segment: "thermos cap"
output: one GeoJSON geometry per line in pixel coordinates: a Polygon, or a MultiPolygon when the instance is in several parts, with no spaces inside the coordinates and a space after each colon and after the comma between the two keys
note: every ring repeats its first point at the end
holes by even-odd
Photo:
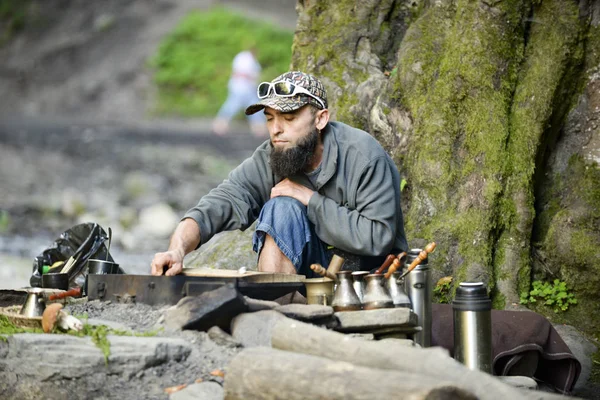
{"type": "Polygon", "coordinates": [[[465,311],[487,311],[491,310],[492,306],[491,300],[488,296],[486,286],[481,282],[461,282],[458,287],[452,305],[454,310],[465,311]]]}

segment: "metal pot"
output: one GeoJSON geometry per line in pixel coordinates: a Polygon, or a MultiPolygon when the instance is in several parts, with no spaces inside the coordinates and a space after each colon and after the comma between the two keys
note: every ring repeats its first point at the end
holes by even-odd
{"type": "Polygon", "coordinates": [[[105,260],[93,259],[89,259],[87,263],[88,269],[88,274],[119,274],[119,264],[109,261],[105,260]]]}
{"type": "Polygon", "coordinates": [[[68,290],[69,286],[69,277],[68,273],[48,273],[42,275],[42,288],[50,288],[64,290],[68,290]]]}

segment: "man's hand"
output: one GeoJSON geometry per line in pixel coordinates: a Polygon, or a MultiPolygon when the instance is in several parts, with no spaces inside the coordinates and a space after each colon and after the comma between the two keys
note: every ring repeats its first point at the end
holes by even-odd
{"type": "Polygon", "coordinates": [[[156,253],[152,261],[151,266],[151,271],[152,275],[162,275],[165,266],[168,268],[165,273],[166,276],[173,276],[178,274],[182,272],[183,268],[183,260],[185,255],[183,251],[177,250],[171,250],[164,252],[160,253],[156,253]]]}
{"type": "Polygon", "coordinates": [[[307,206],[310,199],[314,193],[314,191],[302,185],[296,183],[286,178],[280,182],[271,189],[271,198],[282,196],[286,196],[291,197],[299,201],[304,205],[307,206]]]}

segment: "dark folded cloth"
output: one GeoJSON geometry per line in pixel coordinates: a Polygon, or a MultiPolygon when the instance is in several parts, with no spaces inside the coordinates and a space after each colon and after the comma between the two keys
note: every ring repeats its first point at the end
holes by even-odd
{"type": "MultiPolygon", "coordinates": [[[[494,375],[525,375],[545,383],[561,393],[568,394],[572,391],[581,371],[581,364],[574,356],[568,347],[548,320],[540,314],[526,311],[508,311],[492,310],[492,327],[493,369],[494,375]]],[[[452,306],[447,304],[433,304],[432,311],[432,345],[448,349],[453,357],[453,337],[454,327],[452,306]]]]}

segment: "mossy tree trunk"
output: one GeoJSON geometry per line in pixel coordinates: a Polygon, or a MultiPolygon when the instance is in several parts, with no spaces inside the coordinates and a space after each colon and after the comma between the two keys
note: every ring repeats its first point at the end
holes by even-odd
{"type": "MultiPolygon", "coordinates": [[[[595,30],[598,8],[595,2],[564,0],[440,0],[436,1],[352,0],[298,0],[297,7],[299,18],[293,49],[292,68],[311,72],[323,78],[336,119],[365,129],[377,138],[394,158],[408,184],[403,191],[407,233],[410,246],[420,246],[429,241],[436,241],[439,249],[432,255],[437,277],[452,274],[456,281],[481,280],[490,286],[497,307],[504,308],[519,301],[519,293],[529,289],[532,274],[533,232],[539,222],[539,188],[552,184],[543,172],[560,136],[567,114],[588,81],[583,66],[588,52],[592,51],[590,33],[595,30]]],[[[597,223],[586,238],[600,244],[600,229],[597,223]]],[[[592,203],[599,195],[593,192],[586,215],[598,222],[592,203]]],[[[600,273],[600,259],[591,257],[593,267],[600,273]]],[[[597,172],[597,163],[587,160],[585,166],[597,172]]]]}

